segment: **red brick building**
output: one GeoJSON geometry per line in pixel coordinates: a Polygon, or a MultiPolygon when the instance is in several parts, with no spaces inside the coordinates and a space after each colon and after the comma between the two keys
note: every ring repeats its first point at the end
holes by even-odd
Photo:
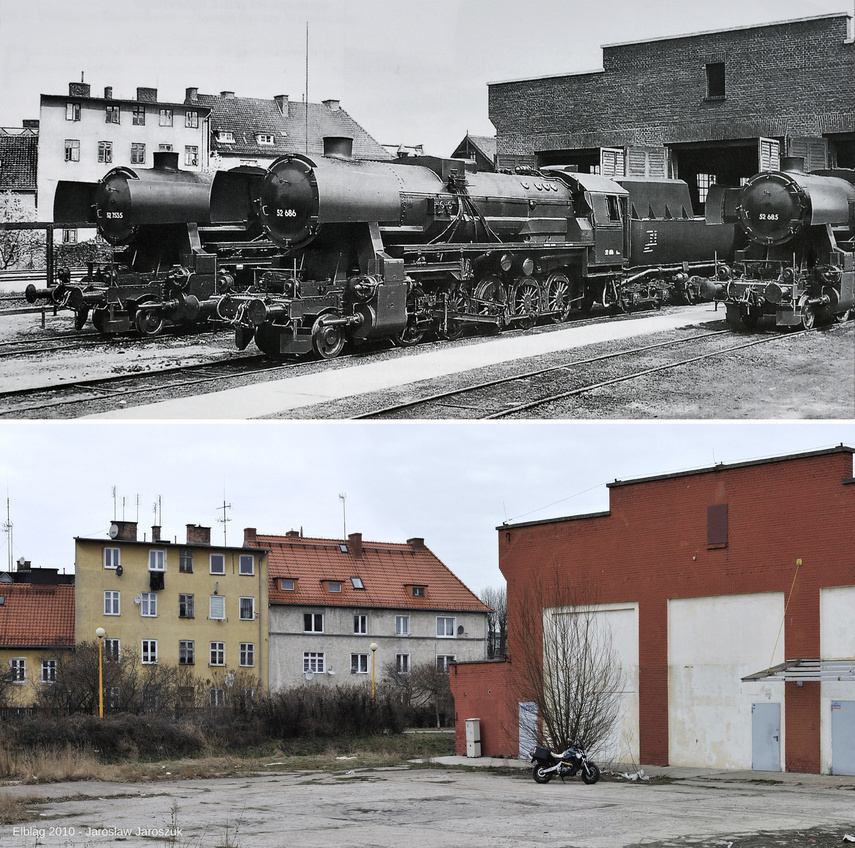
{"type": "Polygon", "coordinates": [[[513,690],[514,662],[521,654],[521,642],[541,636],[513,628],[526,587],[555,571],[570,584],[586,585],[615,635],[625,679],[620,734],[608,756],[641,763],[855,774],[855,513],[854,448],[840,447],[609,484],[610,506],[608,512],[499,527],[499,564],[508,584],[509,662],[498,664],[458,664],[452,676],[458,722],[458,753],[465,753],[464,719],[480,717],[483,755],[516,755],[527,740],[519,739],[518,703],[513,690]]]}
{"type": "Polygon", "coordinates": [[[780,155],[806,156],[808,167],[855,167],[855,54],[849,14],[841,13],[777,23],[604,46],[602,70],[494,83],[489,86],[489,116],[497,131],[499,167],[511,167],[516,164],[576,164],[582,172],[600,172],[608,176],[675,176],[688,182],[696,206],[701,207],[710,181],[730,186],[768,166],[776,167],[780,155]]]}

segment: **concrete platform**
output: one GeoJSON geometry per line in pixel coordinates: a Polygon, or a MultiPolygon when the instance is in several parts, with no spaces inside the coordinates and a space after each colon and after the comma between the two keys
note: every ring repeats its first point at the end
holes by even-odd
{"type": "Polygon", "coordinates": [[[297,409],[367,393],[391,389],[426,379],[432,379],[539,355],[580,348],[612,339],[619,340],[650,335],[704,322],[723,319],[723,311],[716,313],[713,304],[701,304],[655,315],[646,313],[630,319],[583,326],[573,326],[547,333],[485,339],[463,347],[449,347],[422,353],[415,347],[404,357],[355,365],[344,363],[339,367],[317,373],[129,408],[91,416],[106,419],[199,419],[240,420],[273,416],[297,409]]]}

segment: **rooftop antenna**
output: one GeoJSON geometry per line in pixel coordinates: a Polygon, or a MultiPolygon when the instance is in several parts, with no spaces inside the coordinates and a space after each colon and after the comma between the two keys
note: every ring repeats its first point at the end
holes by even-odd
{"type": "Polygon", "coordinates": [[[232,505],[226,503],[224,498],[222,506],[218,507],[218,511],[222,510],[223,514],[222,518],[218,517],[218,521],[223,524],[224,542],[224,546],[227,546],[227,523],[232,520],[226,516],[226,510],[232,508],[232,505]]]}
{"type": "Polygon", "coordinates": [[[343,521],[343,539],[347,540],[346,521],[346,493],[339,493],[338,497],[342,501],[343,521]]]}
{"type": "Polygon", "coordinates": [[[154,524],[157,526],[161,526],[162,522],[162,497],[158,496],[156,501],[153,504],[154,524]]]}
{"type": "Polygon", "coordinates": [[[139,522],[139,513],[140,497],[138,493],[137,492],[136,499],[136,520],[138,524],[139,522]]]}
{"type": "Polygon", "coordinates": [[[309,103],[309,25],[307,21],[306,26],[306,32],[305,87],[305,153],[308,154],[308,127],[309,121],[308,117],[309,103]]]}
{"type": "Polygon", "coordinates": [[[125,518],[125,507],[126,499],[123,495],[122,500],[122,519],[124,522],[125,518]]]}
{"type": "Polygon", "coordinates": [[[115,521],[117,518],[117,486],[113,484],[112,489],[112,494],[114,509],[113,520],[115,521]]]}
{"type": "Polygon", "coordinates": [[[11,522],[10,511],[10,499],[7,491],[7,518],[2,527],[8,538],[7,544],[8,552],[8,569],[11,573],[13,562],[13,523],[11,522]]]}

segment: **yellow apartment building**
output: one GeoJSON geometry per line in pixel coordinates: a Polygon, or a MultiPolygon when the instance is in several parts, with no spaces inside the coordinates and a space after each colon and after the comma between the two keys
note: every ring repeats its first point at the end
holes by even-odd
{"type": "MultiPolygon", "coordinates": [[[[234,685],[244,693],[264,689],[268,672],[268,556],[266,550],[212,545],[210,528],[187,524],[185,541],[162,539],[160,527],[152,527],[151,539],[138,539],[137,522],[113,521],[107,539],[75,538],[75,643],[94,642],[101,636],[105,662],[133,656],[143,671],[157,665],[169,665],[192,670],[199,684],[207,688],[211,706],[225,704],[234,685]]],[[[105,692],[105,710],[110,708],[111,692],[105,692]]]]}

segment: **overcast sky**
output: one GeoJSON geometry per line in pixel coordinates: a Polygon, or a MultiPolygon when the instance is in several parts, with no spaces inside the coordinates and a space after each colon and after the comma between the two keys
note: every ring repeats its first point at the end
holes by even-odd
{"type": "Polygon", "coordinates": [[[601,45],[854,10],[852,0],[610,0],[459,0],[310,0],[145,0],[0,0],[0,126],[20,126],[24,118],[38,118],[39,94],[66,94],[69,81],[79,81],[83,72],[95,96],[111,85],[117,98],[134,98],[137,86],[157,87],[161,99],[182,102],[187,86],[208,94],[233,89],[238,96],[270,98],[283,92],[299,102],[305,90],[307,24],[309,31],[309,100],[340,99],[343,108],[382,144],[424,144],[433,155],[449,155],[466,133],[495,134],[487,116],[487,83],[541,75],[593,70],[602,67],[601,45]]]}
{"type": "MultiPolygon", "coordinates": [[[[361,532],[365,541],[402,542],[418,536],[474,591],[504,584],[498,569],[496,527],[505,521],[516,522],[608,510],[607,482],[830,447],[842,443],[855,447],[855,422],[706,423],[632,422],[266,422],[219,423],[0,422],[0,484],[11,503],[13,561],[22,556],[38,566],[72,570],[75,536],[105,538],[114,515],[112,487],[119,489],[116,517],[136,521],[138,495],[140,532],[150,535],[154,503],[161,498],[163,536],[183,541],[186,523],[210,526],[214,543],[223,540],[222,503],[232,504],[225,527],[229,544],[242,544],[244,526],[275,535],[302,528],[305,535],[337,539],[344,535],[341,494],[346,494],[346,532],[361,532]]],[[[8,535],[0,533],[1,570],[8,568],[8,535]]]]}

